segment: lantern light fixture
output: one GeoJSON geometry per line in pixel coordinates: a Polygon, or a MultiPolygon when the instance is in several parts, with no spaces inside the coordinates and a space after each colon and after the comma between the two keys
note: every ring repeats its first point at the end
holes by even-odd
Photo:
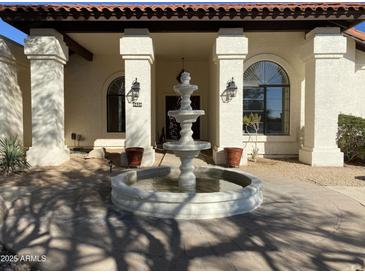
{"type": "Polygon", "coordinates": [[[137,80],[137,78],[135,78],[134,82],[132,84],[132,89],[131,87],[132,93],[132,99],[133,97],[132,101],[136,101],[138,99],[140,90],[140,84],[137,80]]]}
{"type": "Polygon", "coordinates": [[[234,81],[234,80],[233,76],[232,78],[229,82],[228,80],[226,91],[227,91],[227,95],[232,98],[236,96],[237,94],[237,89],[238,89],[234,81]]]}
{"type": "Polygon", "coordinates": [[[137,79],[136,77],[132,84],[130,91],[127,93],[126,97],[129,103],[136,102],[138,100],[140,91],[140,84],[137,79]]]}

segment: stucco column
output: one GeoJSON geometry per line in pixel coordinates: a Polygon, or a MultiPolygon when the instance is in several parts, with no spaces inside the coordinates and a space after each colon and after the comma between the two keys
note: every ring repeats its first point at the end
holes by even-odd
{"type": "MultiPolygon", "coordinates": [[[[245,36],[242,28],[224,28],[219,30],[215,43],[213,60],[216,64],[217,74],[217,80],[216,89],[214,93],[216,104],[217,119],[216,124],[216,143],[213,147],[213,159],[216,164],[224,164],[226,161],[224,147],[243,147],[242,138],[242,126],[243,88],[244,61],[248,52],[248,40],[245,36]],[[235,97],[227,98],[226,95],[227,83],[233,78],[238,89],[235,97]]],[[[245,164],[246,158],[244,154],[241,160],[241,164],[245,164]]]]}
{"type": "Polygon", "coordinates": [[[305,72],[305,115],[304,138],[304,145],[299,154],[299,160],[313,166],[343,166],[344,161],[343,154],[338,147],[336,143],[336,137],[338,126],[337,124],[340,105],[339,98],[341,85],[338,82],[341,77],[343,68],[340,63],[341,59],[346,52],[347,44],[347,39],[341,35],[339,28],[316,28],[306,35],[306,44],[304,48],[305,72]]]}
{"type": "Polygon", "coordinates": [[[30,60],[31,72],[31,94],[32,116],[32,146],[27,153],[27,160],[33,166],[39,166],[58,165],[70,158],[69,151],[64,142],[64,66],[68,59],[68,49],[63,41],[62,35],[53,29],[32,29],[28,38],[25,43],[24,47],[25,53],[30,60]]]}
{"type": "Polygon", "coordinates": [[[6,43],[5,39],[0,38],[0,138],[6,137],[11,138],[17,137],[19,141],[23,142],[23,116],[22,93],[18,84],[16,65],[16,61],[7,44],[6,43]]]}
{"type": "Polygon", "coordinates": [[[126,113],[126,147],[144,147],[144,152],[142,166],[149,166],[153,164],[155,159],[155,153],[152,144],[152,83],[152,66],[154,59],[154,52],[152,39],[149,35],[148,29],[125,29],[123,37],[120,40],[120,53],[124,62],[126,103],[125,107],[126,113]],[[131,99],[131,88],[135,79],[140,85],[139,96],[133,102],[131,99]]]}

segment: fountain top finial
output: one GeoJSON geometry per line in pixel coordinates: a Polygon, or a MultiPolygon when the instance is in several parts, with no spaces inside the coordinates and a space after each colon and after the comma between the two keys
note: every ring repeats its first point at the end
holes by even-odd
{"type": "Polygon", "coordinates": [[[190,78],[190,73],[185,71],[181,74],[180,80],[182,84],[190,84],[191,76],[190,78]]]}

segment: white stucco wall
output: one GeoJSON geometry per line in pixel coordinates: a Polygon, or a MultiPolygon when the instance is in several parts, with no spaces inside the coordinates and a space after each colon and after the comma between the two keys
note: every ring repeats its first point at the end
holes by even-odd
{"type": "MultiPolygon", "coordinates": [[[[77,55],[72,55],[65,69],[65,139],[68,146],[75,146],[74,142],[71,138],[71,133],[81,134],[83,138],[79,145],[84,146],[93,147],[95,141],[102,139],[124,139],[124,133],[107,133],[107,126],[106,103],[106,94],[108,86],[115,78],[122,75],[122,62],[120,56],[94,54],[93,62],[89,62],[77,55]]],[[[120,141],[111,145],[119,146],[120,141]]]]}
{"type": "Polygon", "coordinates": [[[356,116],[365,117],[365,52],[356,49],[355,41],[347,37],[347,52],[344,57],[341,61],[340,69],[342,70],[342,76],[338,83],[341,87],[341,92],[339,95],[340,99],[339,110],[340,113],[349,114],[356,116]]]}
{"type": "MultiPolygon", "coordinates": [[[[356,115],[365,118],[365,52],[359,50],[355,50],[356,63],[355,66],[354,82],[355,84],[353,88],[355,95],[352,97],[348,99],[353,100],[355,99],[356,103],[355,109],[357,110],[353,112],[353,115],[356,115]]],[[[348,111],[348,113],[352,113],[352,111],[348,111]]]]}
{"type": "Polygon", "coordinates": [[[19,136],[23,141],[24,146],[29,147],[31,146],[32,139],[31,132],[31,115],[30,92],[30,74],[29,61],[24,54],[24,50],[23,46],[4,37],[1,37],[6,43],[11,52],[15,59],[16,74],[17,80],[17,84],[19,85],[22,97],[22,102],[18,102],[21,104],[23,114],[22,121],[23,132],[22,136],[19,136]]]}
{"type": "MultiPolygon", "coordinates": [[[[216,146],[218,143],[218,126],[217,124],[218,114],[216,110],[218,109],[218,99],[220,99],[216,96],[211,96],[213,95],[209,96],[209,107],[206,115],[209,117],[209,122],[208,133],[210,138],[209,139],[212,145],[212,147],[216,146]]],[[[209,92],[214,91],[218,89],[218,72],[217,65],[213,60],[213,51],[211,54],[212,58],[209,61],[209,74],[210,78],[209,85],[209,92]]]]}
{"type": "Polygon", "coordinates": [[[31,91],[32,121],[32,145],[26,153],[27,160],[31,166],[56,166],[70,159],[70,150],[65,146],[64,133],[64,66],[68,60],[68,48],[63,40],[63,35],[53,29],[31,29],[30,34],[25,41],[24,48],[24,53],[30,61],[31,91]]]}

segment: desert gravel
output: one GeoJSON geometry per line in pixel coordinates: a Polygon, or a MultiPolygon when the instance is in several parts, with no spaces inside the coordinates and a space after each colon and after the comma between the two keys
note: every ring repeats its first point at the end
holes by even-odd
{"type": "Polygon", "coordinates": [[[326,186],[356,186],[365,187],[365,165],[357,165],[347,164],[343,167],[312,167],[299,162],[298,160],[292,159],[269,159],[259,158],[255,164],[255,162],[249,161],[247,166],[242,166],[240,169],[258,176],[262,175],[271,176],[286,176],[294,179],[307,181],[326,186]]]}

